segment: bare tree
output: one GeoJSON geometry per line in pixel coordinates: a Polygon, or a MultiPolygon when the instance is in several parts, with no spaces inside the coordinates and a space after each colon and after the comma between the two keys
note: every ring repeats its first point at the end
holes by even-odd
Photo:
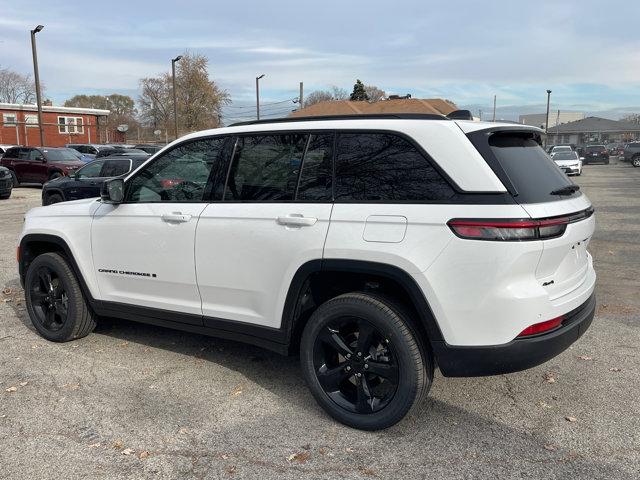
{"type": "Polygon", "coordinates": [[[311,93],[304,99],[304,106],[308,107],[315,104],[328,101],[344,100],[348,98],[348,92],[345,90],[336,86],[332,86],[329,90],[318,90],[311,93]]]}
{"type": "MultiPolygon", "coordinates": [[[[4,68],[0,68],[0,102],[9,103],[16,103],[23,104],[36,103],[35,85],[29,75],[23,75],[14,71],[4,68]]],[[[42,91],[44,91],[42,84],[41,86],[42,91]]]]}
{"type": "Polygon", "coordinates": [[[387,99],[386,92],[376,86],[372,85],[365,85],[364,89],[367,95],[369,102],[372,103],[387,99]]]}
{"type": "MultiPolygon", "coordinates": [[[[229,94],[218,86],[214,81],[209,79],[208,68],[208,58],[202,55],[185,52],[177,65],[176,76],[176,81],[178,120],[178,127],[181,133],[209,128],[219,127],[222,114],[222,107],[230,102],[229,94]]],[[[140,81],[142,89],[138,102],[141,120],[148,126],[166,131],[171,128],[173,120],[173,111],[172,79],[170,73],[164,73],[157,77],[145,78],[140,81]]]]}
{"type": "Polygon", "coordinates": [[[173,104],[172,100],[171,83],[171,79],[169,75],[165,73],[159,77],[146,78],[140,79],[140,84],[142,91],[138,101],[141,121],[154,129],[160,129],[167,132],[172,120],[172,108],[173,104]]]}
{"type": "Polygon", "coordinates": [[[629,114],[621,118],[621,120],[629,123],[636,124],[640,124],[640,114],[629,114]]]}

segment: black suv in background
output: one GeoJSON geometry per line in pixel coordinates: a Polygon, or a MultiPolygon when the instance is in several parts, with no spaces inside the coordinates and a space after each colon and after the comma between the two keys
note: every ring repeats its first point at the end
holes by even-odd
{"type": "Polygon", "coordinates": [[[584,147],[583,154],[580,156],[584,157],[583,161],[583,165],[591,163],[598,163],[609,164],[609,153],[604,145],[589,145],[584,147]]]}
{"type": "Polygon", "coordinates": [[[55,179],[43,185],[42,194],[42,205],[48,205],[64,201],[76,200],[86,198],[99,197],[101,185],[104,180],[126,174],[141,165],[150,156],[146,154],[135,154],[131,155],[118,155],[101,158],[87,164],[72,175],[55,179]]]}
{"type": "Polygon", "coordinates": [[[0,166],[0,199],[8,199],[11,194],[13,186],[13,182],[11,172],[8,168],[0,166]]]}
{"type": "Polygon", "coordinates": [[[626,145],[624,149],[623,157],[623,161],[632,163],[633,167],[640,167],[640,142],[633,142],[626,145]]]}
{"type": "Polygon", "coordinates": [[[132,154],[146,154],[146,152],[140,149],[134,148],[128,148],[120,146],[114,145],[106,146],[100,149],[97,153],[95,159],[110,156],[117,153],[132,154]]]}

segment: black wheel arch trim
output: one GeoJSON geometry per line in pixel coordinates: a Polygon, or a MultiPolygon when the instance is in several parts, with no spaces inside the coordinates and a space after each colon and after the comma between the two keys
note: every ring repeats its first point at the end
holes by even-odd
{"type": "Polygon", "coordinates": [[[429,304],[422,291],[410,274],[398,267],[389,264],[367,261],[344,259],[311,260],[299,267],[291,282],[283,310],[281,327],[286,333],[287,343],[290,343],[295,326],[296,316],[299,298],[306,281],[313,273],[322,272],[343,272],[374,275],[395,281],[405,290],[412,302],[426,331],[429,341],[442,341],[443,337],[429,304]]]}

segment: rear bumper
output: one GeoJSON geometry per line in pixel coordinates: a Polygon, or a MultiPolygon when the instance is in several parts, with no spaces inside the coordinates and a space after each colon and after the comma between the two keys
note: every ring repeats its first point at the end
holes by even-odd
{"type": "Polygon", "coordinates": [[[465,377],[495,375],[521,371],[538,365],[545,362],[561,353],[582,336],[589,327],[594,317],[596,302],[595,293],[590,296],[588,300],[568,314],[561,327],[549,333],[533,337],[516,339],[506,344],[491,346],[452,346],[443,341],[437,342],[431,342],[439,369],[444,376],[457,377],[465,377]]]}

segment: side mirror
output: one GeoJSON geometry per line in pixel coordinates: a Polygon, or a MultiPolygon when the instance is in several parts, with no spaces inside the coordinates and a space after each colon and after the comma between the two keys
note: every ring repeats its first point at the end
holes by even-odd
{"type": "Polygon", "coordinates": [[[40,156],[36,157],[37,162],[38,161],[41,161],[42,163],[46,163],[46,160],[44,156],[40,156]]]}
{"type": "Polygon", "coordinates": [[[115,178],[110,180],[104,181],[101,187],[101,198],[102,202],[112,204],[119,204],[123,202],[124,198],[124,180],[121,178],[115,178]]]}

